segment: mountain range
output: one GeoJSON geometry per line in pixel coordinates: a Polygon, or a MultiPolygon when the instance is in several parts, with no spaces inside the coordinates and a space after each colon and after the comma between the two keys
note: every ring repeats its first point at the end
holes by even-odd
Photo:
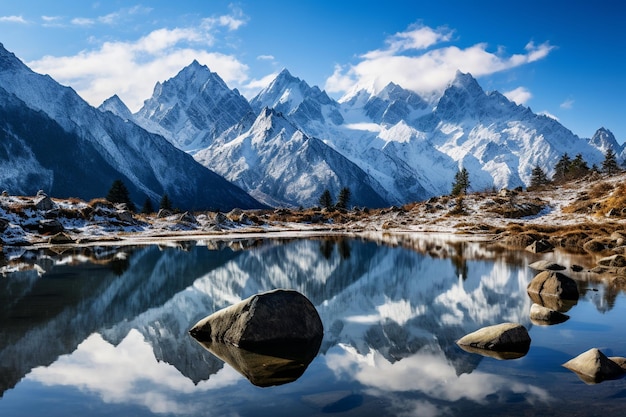
{"type": "Polygon", "coordinates": [[[117,95],[109,98],[96,110],[79,97],[71,88],[63,87],[47,76],[36,74],[0,45],[0,131],[5,138],[0,149],[0,159],[6,168],[0,175],[0,185],[11,192],[29,193],[41,189],[62,197],[73,195],[81,198],[103,196],[113,180],[119,177],[128,183],[132,198],[140,205],[145,197],[156,201],[165,193],[184,209],[278,206],[315,206],[326,189],[336,196],[344,186],[351,190],[351,205],[374,207],[399,205],[449,193],[455,175],[461,167],[469,170],[471,191],[529,185],[532,169],[538,165],[550,176],[562,154],[581,155],[588,164],[601,164],[607,149],[613,149],[621,162],[626,152],[608,129],[600,128],[592,138],[580,138],[551,117],[533,113],[530,108],[515,104],[497,91],[485,92],[471,75],[458,72],[442,94],[425,98],[392,82],[379,91],[357,90],[337,101],[283,69],[270,84],[249,101],[208,68],[195,60],[171,79],[158,83],[140,110],[133,114],[117,95]]]}

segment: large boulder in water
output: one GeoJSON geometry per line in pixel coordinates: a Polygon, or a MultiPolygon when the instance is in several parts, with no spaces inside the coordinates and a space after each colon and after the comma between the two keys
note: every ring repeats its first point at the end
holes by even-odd
{"type": "Polygon", "coordinates": [[[241,348],[252,350],[263,346],[290,343],[302,343],[309,344],[315,342],[320,343],[323,336],[323,327],[320,317],[312,303],[303,295],[296,291],[290,290],[276,290],[254,295],[236,304],[221,310],[201,320],[193,326],[189,333],[199,340],[228,343],[241,348]]]}
{"type": "Polygon", "coordinates": [[[475,353],[482,353],[476,349],[491,351],[504,352],[512,353],[509,355],[500,355],[499,359],[508,359],[517,358],[525,355],[528,351],[530,346],[531,340],[526,328],[520,324],[514,323],[503,323],[498,325],[488,326],[466,335],[457,341],[457,344],[465,350],[475,353]]]}
{"type": "Polygon", "coordinates": [[[575,281],[567,276],[559,272],[546,270],[536,275],[527,286],[527,292],[532,300],[536,303],[554,310],[561,311],[566,311],[577,302],[579,295],[578,287],[575,281]]]}
{"type": "Polygon", "coordinates": [[[293,290],[276,290],[269,292],[258,294],[215,313],[201,320],[190,330],[190,334],[204,347],[212,353],[226,362],[243,375],[255,385],[263,387],[288,383],[300,377],[318,353],[323,335],[323,325],[314,305],[303,295],[293,290]]]}

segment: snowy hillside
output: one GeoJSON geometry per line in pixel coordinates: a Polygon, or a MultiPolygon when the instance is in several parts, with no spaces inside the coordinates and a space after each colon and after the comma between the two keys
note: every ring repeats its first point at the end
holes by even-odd
{"type": "Polygon", "coordinates": [[[327,188],[335,197],[344,186],[350,188],[352,195],[351,204],[375,207],[384,206],[387,202],[375,192],[366,173],[340,154],[316,138],[308,137],[281,114],[274,110],[264,108],[249,129],[237,125],[232,131],[241,133],[234,138],[230,131],[219,138],[210,146],[194,155],[197,160],[234,183],[249,191],[252,196],[263,202],[272,205],[296,207],[300,205],[307,206],[317,205],[321,195],[327,188]]]}

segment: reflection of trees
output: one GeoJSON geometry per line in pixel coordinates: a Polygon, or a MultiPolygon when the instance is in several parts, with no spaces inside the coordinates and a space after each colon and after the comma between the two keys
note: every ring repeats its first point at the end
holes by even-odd
{"type": "Polygon", "coordinates": [[[341,258],[345,260],[350,258],[351,252],[349,240],[344,238],[339,241],[338,248],[341,258]]]}
{"type": "Polygon", "coordinates": [[[450,245],[454,248],[454,253],[450,259],[455,270],[456,275],[461,277],[463,280],[467,279],[468,274],[468,270],[467,261],[465,257],[466,242],[460,242],[456,242],[450,245]]]}
{"type": "Polygon", "coordinates": [[[325,259],[329,260],[331,257],[333,252],[334,246],[334,241],[330,240],[322,240],[320,243],[320,251],[324,257],[325,259]]]}
{"type": "Polygon", "coordinates": [[[320,251],[326,260],[331,259],[335,245],[337,244],[338,251],[341,259],[345,260],[349,259],[351,255],[350,240],[344,237],[338,238],[329,238],[323,239],[320,243],[320,251]]]}

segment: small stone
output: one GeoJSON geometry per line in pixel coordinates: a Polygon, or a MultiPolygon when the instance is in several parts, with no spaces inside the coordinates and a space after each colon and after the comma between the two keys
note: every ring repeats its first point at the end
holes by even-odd
{"type": "Polygon", "coordinates": [[[530,268],[539,271],[544,271],[548,270],[557,271],[564,270],[567,268],[563,266],[548,260],[539,260],[529,265],[530,268]]]}

